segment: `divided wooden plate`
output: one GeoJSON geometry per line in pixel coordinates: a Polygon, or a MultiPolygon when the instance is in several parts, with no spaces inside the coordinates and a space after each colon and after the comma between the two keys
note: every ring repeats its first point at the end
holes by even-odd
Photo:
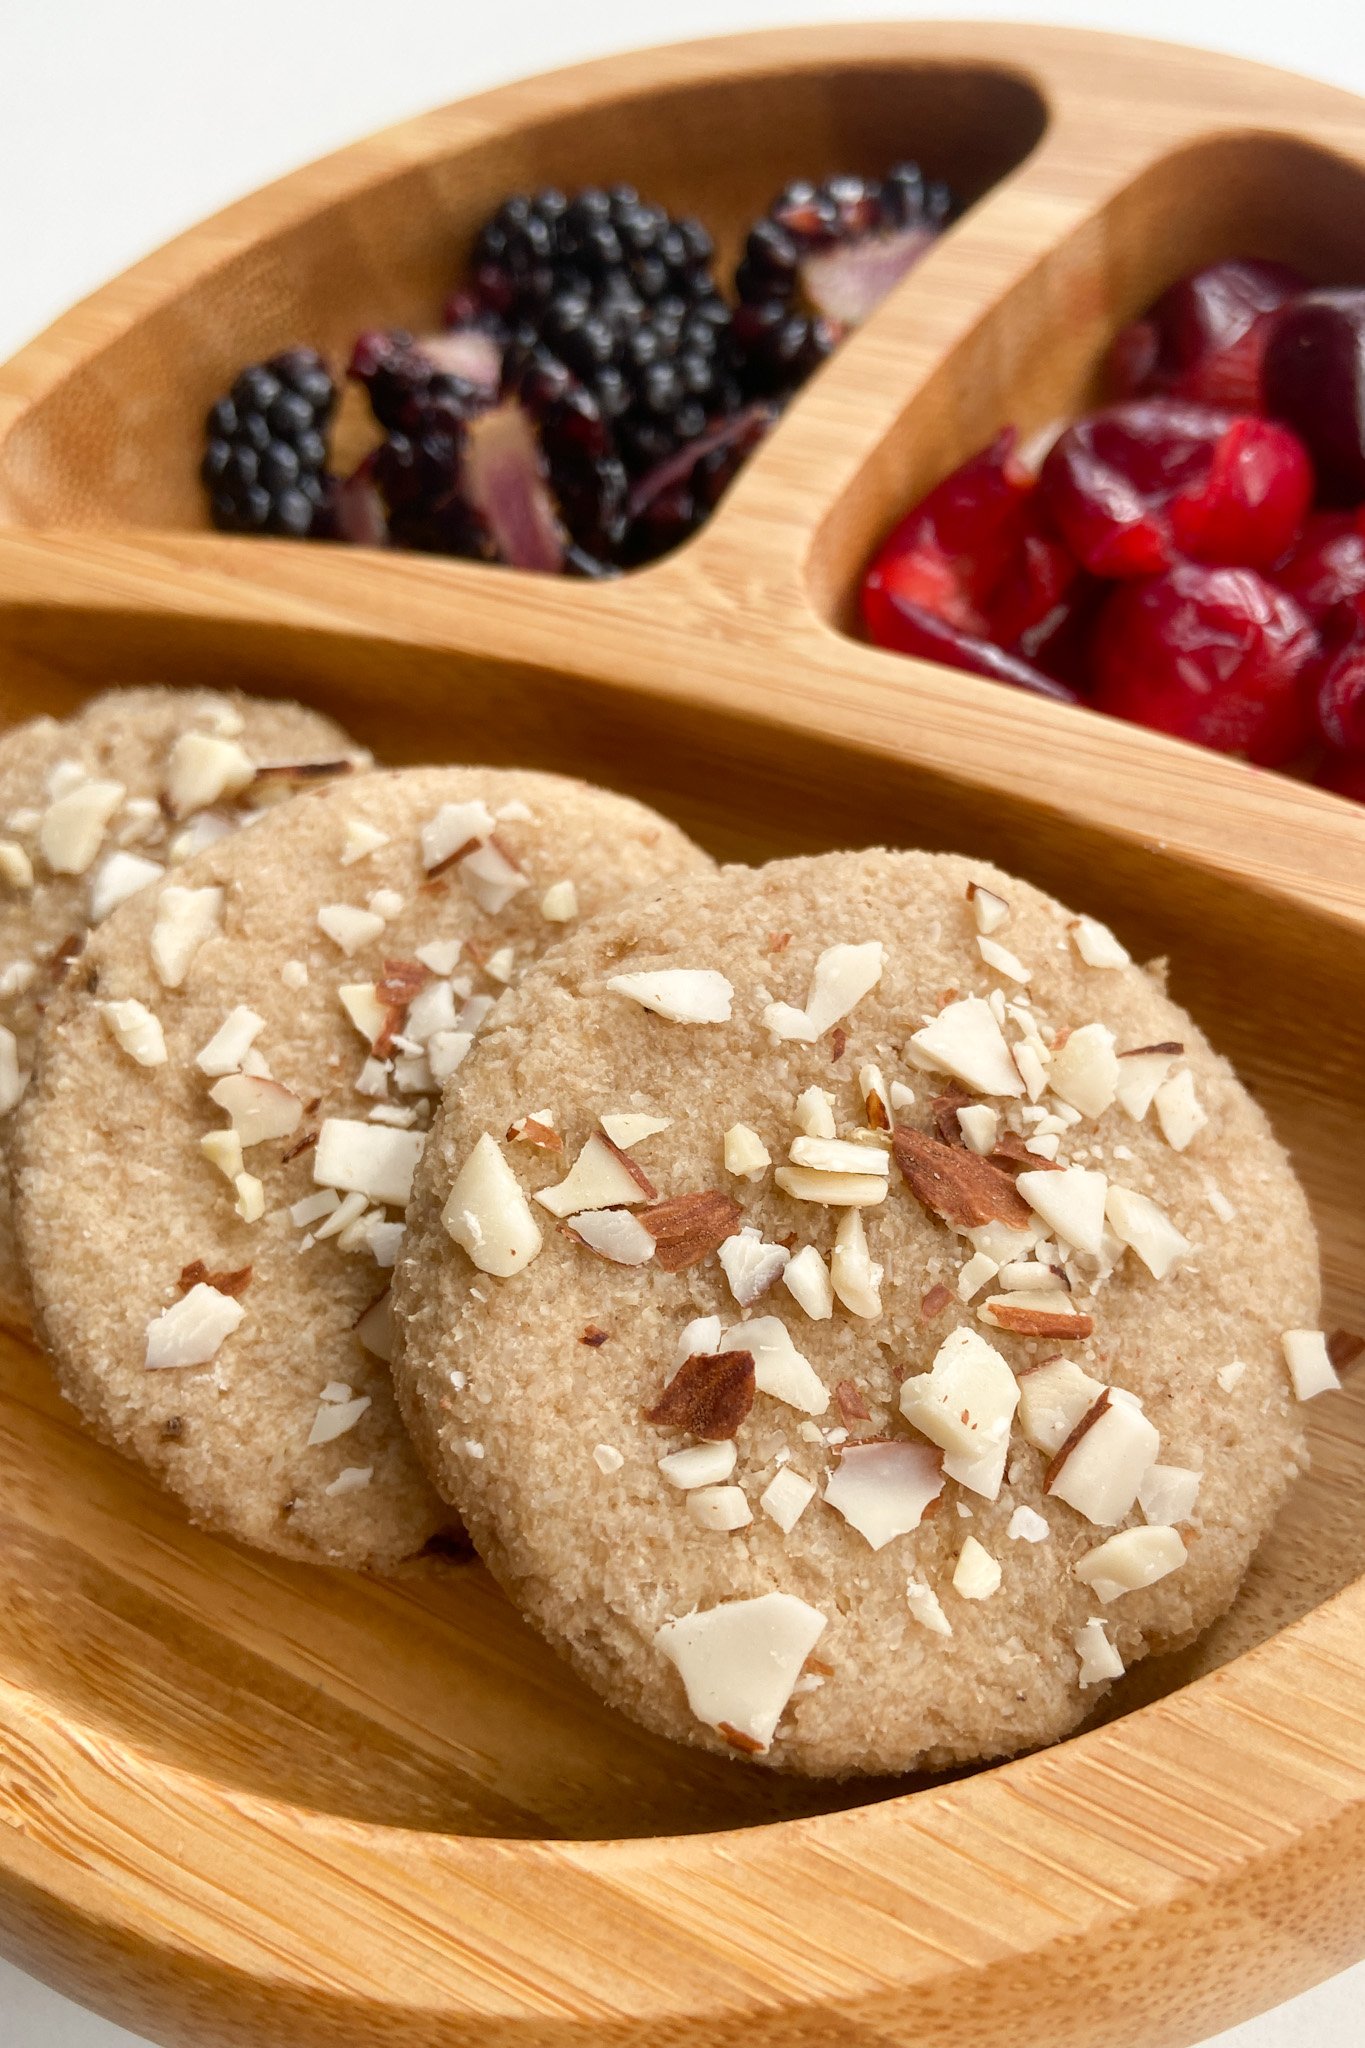
{"type": "MultiPolygon", "coordinates": [[[[1365,279],[1365,108],[1308,81],[1170,47],[1017,27],[897,25],[754,36],[628,57],[533,81],[415,121],[302,172],[194,231],[82,305],[0,372],[0,713],[58,709],[112,679],[212,680],[296,693],[342,717],[385,758],[517,761],[580,771],[655,801],[720,853],[747,858],[879,839],[978,850],[1112,920],[1137,949],[1170,956],[1173,985],[1262,1096],[1306,1179],[1324,1239],[1329,1325],[1365,1326],[1365,812],[1288,780],[858,644],[847,631],[860,560],[896,510],[1011,417],[1032,428],[1086,398],[1113,327],[1189,265],[1240,250],[1290,258],[1323,279],[1365,279]],[[432,558],[229,539],[207,531],[193,471],[201,411],[240,362],[301,338],[338,348],[365,321],[429,320],[481,216],[511,187],[622,178],[704,215],[729,241],[795,171],[875,169],[913,153],[979,202],[795,404],[702,535],[672,559],[611,585],[587,586],[432,558]]],[[[1089,1732],[1049,1752],[946,1782],[815,1788],[659,1744],[598,1708],[509,1613],[477,1566],[433,1556],[386,1584],[290,1567],[204,1537],[137,1475],[84,1438],[18,1336],[0,1346],[0,1929],[9,1954],[90,2004],[165,2043],[434,2048],[843,2043],[992,2048],[1027,2034],[1059,2048],[1178,2048],[1343,1966],[1365,1950],[1365,1397],[1358,1383],[1312,1411],[1315,1462],[1231,1614],[1194,1652],[1139,1668],[1089,1732]]]]}

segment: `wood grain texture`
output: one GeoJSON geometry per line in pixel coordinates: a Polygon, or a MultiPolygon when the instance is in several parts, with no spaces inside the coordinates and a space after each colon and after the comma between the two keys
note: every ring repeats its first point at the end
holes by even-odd
{"type": "MultiPolygon", "coordinates": [[[[1365,1325],[1365,813],[1281,777],[859,645],[845,631],[860,560],[890,516],[1009,417],[1035,427],[1087,397],[1112,328],[1189,264],[1250,247],[1329,277],[1365,278],[1365,112],[1326,87],[1186,51],[1052,30],[907,24],[739,38],[587,66],[438,112],[310,168],[191,233],[85,303],[0,373],[0,716],[63,708],[112,679],[219,681],[298,694],[350,723],[384,758],[505,760],[582,772],[653,801],[724,856],[751,858],[876,840],[976,850],[1112,920],[1141,952],[1169,956],[1173,990],[1238,1064],[1296,1156],[1322,1231],[1332,1324],[1365,1325]],[[796,169],[875,168],[908,152],[982,197],[798,401],[702,535],[670,561],[596,588],[455,562],[224,538],[204,530],[192,463],[200,412],[239,361],[302,337],[336,346],[366,318],[428,318],[486,208],[511,185],[622,176],[719,224],[724,244],[796,169]]],[[[427,1556],[387,1583],[291,1567],[203,1536],[138,1473],[84,1438],[21,1338],[0,1339],[0,1938],[19,1961],[158,2040],[200,2048],[361,2047],[1004,2048],[1022,2029],[1061,2048],[1177,2048],[1351,1961],[1365,1949],[1365,1380],[1311,1414],[1315,1461],[1230,1614],[1192,1651],[1138,1668],[1087,1733],[1044,1754],[956,1780],[818,1789],[669,1747],[605,1713],[519,1622],[474,1563],[427,1556]]]]}

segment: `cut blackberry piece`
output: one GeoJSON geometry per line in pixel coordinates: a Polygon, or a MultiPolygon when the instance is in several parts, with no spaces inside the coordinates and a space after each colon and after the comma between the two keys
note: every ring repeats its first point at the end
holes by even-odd
{"type": "Polygon", "coordinates": [[[878,182],[851,175],[789,184],[751,231],[734,279],[739,305],[733,322],[744,388],[749,395],[779,395],[795,388],[830,355],[847,329],[860,324],[922,256],[953,214],[953,197],[945,184],[926,180],[918,165],[902,162],[878,182]]]}
{"type": "Polygon", "coordinates": [[[322,358],[312,349],[297,347],[241,370],[229,392],[210,409],[200,476],[209,494],[211,518],[220,530],[237,533],[265,533],[301,538],[322,532],[332,483],[327,474],[327,436],[336,403],[336,386],[322,358]]]}
{"type": "Polygon", "coordinates": [[[686,305],[715,294],[712,239],[699,220],[673,217],[663,207],[642,199],[634,187],[622,184],[607,188],[586,188],[570,198],[554,188],[509,197],[485,225],[476,239],[473,260],[476,295],[493,313],[536,327],[552,299],[565,290],[593,297],[623,289],[647,305],[674,298],[686,305]]]}
{"type": "Polygon", "coordinates": [[[705,432],[673,453],[632,487],[628,508],[630,521],[621,550],[629,566],[641,566],[679,545],[704,523],[744,462],[764,438],[778,416],[777,406],[759,403],[709,425],[705,432]]]}
{"type": "Polygon", "coordinates": [[[689,304],[671,297],[649,305],[619,283],[602,294],[564,290],[549,303],[533,335],[526,334],[515,354],[514,369],[532,356],[557,359],[591,394],[630,475],[639,477],[704,431],[712,418],[734,412],[740,401],[729,310],[717,293],[689,304]]]}
{"type": "Polygon", "coordinates": [[[414,427],[424,407],[436,399],[467,417],[495,400],[500,386],[504,339],[492,325],[468,321],[445,332],[417,337],[402,329],[365,331],[355,340],[347,374],[365,387],[376,420],[389,431],[408,432],[414,427]]]}

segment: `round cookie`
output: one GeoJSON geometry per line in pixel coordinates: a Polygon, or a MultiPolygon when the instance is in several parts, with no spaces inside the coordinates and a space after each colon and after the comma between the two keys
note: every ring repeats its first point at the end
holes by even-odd
{"type": "Polygon", "coordinates": [[[1317,1249],[1305,1200],[1263,1115],[1188,1018],[1104,929],[980,861],[872,850],[688,877],[595,921],[544,958],[510,998],[439,1115],[416,1182],[395,1289],[398,1395],[423,1460],[513,1600],[609,1702],[667,1735],[812,1774],[884,1773],[1007,1754],[1063,1736],[1129,1662],[1188,1640],[1226,1608],[1304,1453],[1281,1334],[1317,1316],[1317,1249]],[[550,1115],[563,1151],[532,1143],[550,1115]]]}
{"type": "Polygon", "coordinates": [[[23,1323],[29,1315],[13,1240],[8,1163],[8,1119],[27,1081],[41,1009],[52,984],[53,967],[77,950],[89,926],[125,895],[217,833],[299,786],[298,773],[257,777],[252,770],[266,765],[316,773],[328,761],[344,768],[369,766],[369,758],[329,718],[295,703],[207,689],[131,686],[102,693],[64,722],[41,716],[0,735],[0,1316],[23,1323]]]}
{"type": "Polygon", "coordinates": [[[45,1013],[32,1082],[16,1122],[15,1218],[38,1327],[65,1391],[99,1432],[152,1470],[205,1525],[285,1555],[379,1569],[417,1551],[451,1516],[426,1482],[398,1419],[388,1375],[387,1292],[407,1188],[441,1080],[452,1074],[505,984],[575,918],[681,869],[710,867],[706,856],[664,819],[630,800],[554,776],[453,766],[355,776],[313,791],[185,862],[171,885],[152,887],[115,910],[94,933],[45,1013]]]}

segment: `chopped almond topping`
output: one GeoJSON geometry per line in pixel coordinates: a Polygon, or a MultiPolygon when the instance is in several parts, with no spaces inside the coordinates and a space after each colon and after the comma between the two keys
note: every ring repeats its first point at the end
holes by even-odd
{"type": "Polygon", "coordinates": [[[717,1724],[717,1730],[729,1746],[745,1754],[752,1755],[763,1753],[765,1745],[746,1733],[737,1729],[727,1722],[723,1721],[717,1724]]]}
{"type": "Polygon", "coordinates": [[[944,1482],[942,1455],[930,1445],[908,1437],[847,1444],[840,1453],[838,1465],[826,1484],[825,1500],[877,1551],[895,1539],[916,1529],[942,1493],[944,1482]]]}
{"type": "Polygon", "coordinates": [[[549,1152],[563,1152],[563,1140],[559,1133],[550,1125],[529,1114],[510,1125],[506,1133],[507,1142],[522,1142],[549,1152]]]}
{"type": "Polygon", "coordinates": [[[835,1402],[845,1423],[870,1419],[870,1412],[863,1395],[856,1382],[850,1379],[838,1381],[834,1390],[835,1402]]]}
{"type": "Polygon", "coordinates": [[[989,1161],[1003,1171],[1015,1174],[1021,1171],[1044,1170],[1063,1170],[1057,1161],[1048,1159],[1030,1149],[1030,1145],[1016,1133],[1006,1132],[1001,1134],[989,1155],[989,1161]]]}
{"type": "Polygon", "coordinates": [[[565,1179],[551,1187],[537,1191],[534,1200],[559,1218],[589,1209],[639,1205],[642,1201],[655,1202],[658,1192],[640,1167],[600,1130],[590,1133],[565,1179]]]}
{"type": "Polygon", "coordinates": [[[921,1320],[932,1321],[951,1303],[952,1293],[946,1285],[940,1282],[931,1287],[922,1297],[920,1307],[921,1320]]]}
{"type": "Polygon", "coordinates": [[[976,926],[979,933],[989,935],[1005,924],[1010,916],[1010,907],[1008,901],[995,892],[972,880],[967,887],[966,894],[973,911],[976,926]]]}
{"type": "Polygon", "coordinates": [[[586,1325],[578,1340],[581,1344],[590,1348],[598,1348],[609,1340],[609,1333],[592,1323],[586,1325]]]}
{"type": "Polygon", "coordinates": [[[958,1145],[962,1144],[962,1131],[958,1119],[958,1110],[974,1105],[976,1098],[953,1080],[944,1091],[932,1098],[929,1108],[940,1140],[945,1144],[958,1145]]]}
{"type": "Polygon", "coordinates": [[[787,949],[794,935],[789,930],[777,933],[770,933],[767,942],[767,951],[772,954],[777,954],[787,949]]]}
{"type": "Polygon", "coordinates": [[[840,1026],[836,1026],[831,1035],[831,1058],[833,1063],[838,1063],[842,1058],[847,1046],[848,1036],[845,1030],[840,1026]]]}
{"type": "Polygon", "coordinates": [[[1031,1212],[1009,1175],[977,1155],[902,1125],[893,1132],[893,1154],[911,1192],[927,1211],[958,1227],[977,1227],[996,1220],[1021,1230],[1029,1225],[1031,1212]]]}
{"type": "Polygon", "coordinates": [[[202,1259],[196,1259],[182,1268],[178,1282],[183,1294],[187,1293],[193,1286],[202,1283],[225,1295],[235,1298],[240,1296],[251,1281],[253,1270],[251,1265],[228,1271],[210,1271],[202,1259]]]}
{"type": "Polygon", "coordinates": [[[1091,1314],[1038,1308],[997,1297],[984,1303],[981,1313],[997,1327],[1014,1334],[1059,1339],[1077,1340],[1093,1334],[1094,1320],[1091,1314]]]}
{"type": "Polygon", "coordinates": [[[715,1441],[733,1437],[752,1409],[755,1393],[755,1367],[753,1354],[743,1349],[713,1354],[694,1355],[684,1360],[668,1383],[656,1405],[645,1411],[645,1419],[655,1425],[681,1428],[705,1440],[715,1441]]]}
{"type": "Polygon", "coordinates": [[[640,1212],[640,1221],[655,1240],[657,1263],[669,1273],[693,1267],[735,1233],[743,1214],[739,1204],[719,1190],[705,1190],[673,1197],[640,1212]]]}

